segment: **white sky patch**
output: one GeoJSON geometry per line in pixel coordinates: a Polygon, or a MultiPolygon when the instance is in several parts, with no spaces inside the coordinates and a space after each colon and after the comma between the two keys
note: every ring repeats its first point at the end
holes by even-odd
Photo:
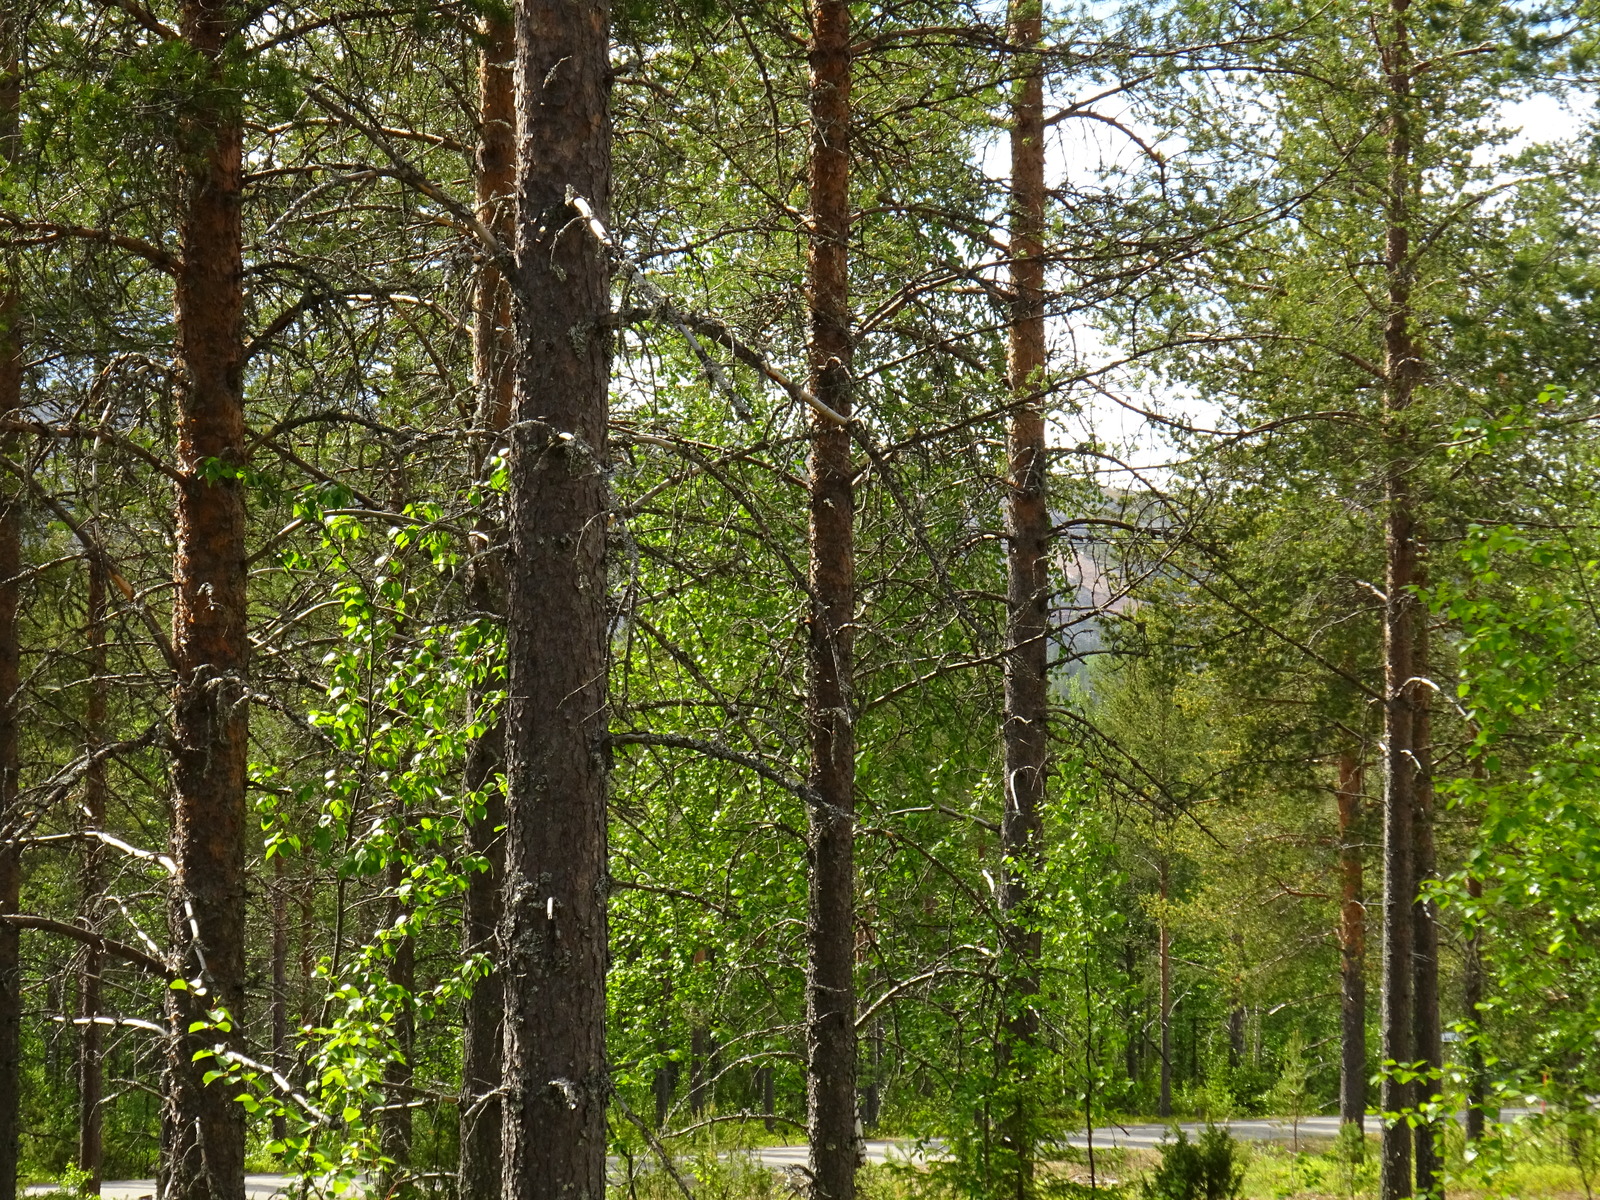
{"type": "MultiPolygon", "coordinates": [[[[1132,410],[1144,409],[1190,425],[1214,429],[1229,424],[1222,406],[1179,391],[1127,368],[1106,375],[1102,392],[1078,391],[1081,407],[1056,413],[1048,431],[1052,445],[1067,448],[1088,441],[1100,443],[1122,460],[1130,470],[1103,463],[1102,484],[1121,489],[1146,482],[1164,483],[1178,454],[1170,430],[1132,410]]],[[[1101,181],[1108,172],[1133,167],[1146,151],[1124,133],[1105,123],[1074,119],[1056,126],[1047,145],[1047,183],[1054,188],[1064,182],[1086,187],[1101,181]]],[[[1597,119],[1595,97],[1538,93],[1504,105],[1498,124],[1516,133],[1505,145],[1485,148],[1480,163],[1513,156],[1534,145],[1572,140],[1597,119]]],[[[1114,363],[1122,354],[1085,320],[1056,319],[1050,330],[1052,360],[1057,370],[1092,369],[1114,363]]],[[[1101,110],[1126,125],[1134,135],[1169,158],[1182,152],[1182,142],[1169,138],[1158,142],[1159,132],[1139,123],[1132,104],[1119,97],[1101,110]]],[[[1003,136],[984,148],[982,162],[989,177],[1004,180],[1009,172],[1009,145],[1003,136]]],[[[1052,95],[1048,102],[1058,105],[1065,97],[1052,95]]]]}

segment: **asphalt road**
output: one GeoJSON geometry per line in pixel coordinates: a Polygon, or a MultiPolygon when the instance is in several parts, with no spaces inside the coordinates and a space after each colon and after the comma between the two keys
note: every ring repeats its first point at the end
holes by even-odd
{"type": "MultiPolygon", "coordinates": [[[[1093,1148],[1156,1148],[1171,1135],[1169,1123],[1095,1127],[1092,1132],[1093,1148]]],[[[1222,1122],[1238,1140],[1290,1142],[1294,1132],[1287,1118],[1248,1118],[1222,1122]]],[[[749,1152],[754,1160],[775,1170],[805,1167],[809,1151],[805,1145],[761,1147],[749,1152]]],[[[871,1163],[923,1161],[909,1143],[877,1139],[865,1141],[866,1158],[871,1163]]],[[[246,1200],[267,1200],[286,1195],[294,1179],[280,1175],[250,1175],[246,1177],[246,1200]]],[[[112,1181],[102,1185],[101,1200],[154,1200],[154,1180],[112,1181]]],[[[1331,1138],[1338,1136],[1339,1118],[1330,1116],[1302,1117],[1299,1126],[1300,1137],[1331,1138]]],[[[1068,1136],[1067,1144],[1080,1149],[1089,1147],[1092,1138],[1084,1131],[1068,1136]]],[[[1204,1127],[1203,1123],[1183,1122],[1178,1125],[1193,1139],[1204,1127]]],[[[1501,1109],[1500,1120],[1510,1121],[1531,1111],[1524,1109],[1501,1109]]],[[[27,1187],[26,1195],[39,1195],[51,1189],[40,1186],[27,1187]]],[[[1368,1120],[1369,1132],[1376,1130],[1376,1120],[1368,1120]]]]}

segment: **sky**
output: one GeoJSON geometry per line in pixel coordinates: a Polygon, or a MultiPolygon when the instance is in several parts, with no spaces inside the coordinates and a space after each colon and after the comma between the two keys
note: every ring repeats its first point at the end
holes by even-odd
{"type": "MultiPolygon", "coordinates": [[[[1102,396],[1091,396],[1077,412],[1062,414],[1051,423],[1052,444],[1065,447],[1091,439],[1121,447],[1121,458],[1149,480],[1165,478],[1175,453],[1170,439],[1159,426],[1102,396]]],[[[1124,135],[1106,124],[1080,120],[1057,124],[1047,148],[1047,181],[1054,187],[1067,179],[1089,183],[1106,167],[1128,165],[1144,152],[1124,135]]],[[[1538,94],[1506,105],[1502,116],[1506,126],[1520,130],[1503,153],[1514,153],[1537,143],[1570,139],[1596,116],[1593,97],[1582,96],[1567,100],[1548,94],[1538,94]]],[[[1216,406],[1147,381],[1141,382],[1124,375],[1110,389],[1140,408],[1153,409],[1204,427],[1215,427],[1225,416],[1216,406]]],[[[1076,360],[1091,368],[1114,361],[1117,353],[1087,321],[1055,320],[1051,331],[1052,357],[1060,365],[1076,360]]],[[[982,163],[988,176],[1002,182],[1009,173],[1009,149],[1003,136],[983,148],[982,163]]],[[[1156,131],[1140,123],[1126,100],[1108,103],[1106,112],[1129,125],[1144,141],[1155,141],[1156,131]]],[[[1110,487],[1126,487],[1136,482],[1129,473],[1108,469],[1102,481],[1110,487]]],[[[1046,105],[1058,105],[1066,97],[1051,96],[1046,105]]],[[[1182,149],[1169,143],[1161,147],[1164,153],[1182,149]]]]}

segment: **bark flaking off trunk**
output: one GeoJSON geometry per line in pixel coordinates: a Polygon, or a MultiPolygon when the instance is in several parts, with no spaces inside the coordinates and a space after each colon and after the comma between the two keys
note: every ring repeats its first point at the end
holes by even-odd
{"type": "MultiPolygon", "coordinates": [[[[849,430],[815,414],[811,430],[809,501],[811,606],[809,611],[807,722],[811,747],[806,999],[807,1095],[812,1193],[816,1200],[853,1200],[858,1156],[854,960],[854,785],[855,741],[852,687],[854,620],[853,466],[849,430]]],[[[811,229],[808,254],[809,370],[812,391],[837,414],[852,414],[852,341],[848,281],[850,145],[850,13],[845,0],[822,0],[813,7],[809,59],[811,229]]]]}
{"type": "Polygon", "coordinates": [[[244,493],[236,472],[245,465],[243,395],[242,118],[222,60],[227,42],[236,34],[236,7],[223,0],[187,0],[180,12],[180,32],[206,76],[203,109],[183,117],[178,131],[185,171],[176,303],[182,381],[177,454],[178,468],[173,646],[175,656],[173,788],[173,857],[177,866],[170,909],[170,935],[184,972],[203,988],[166,993],[171,1032],[165,1116],[171,1140],[164,1173],[163,1200],[235,1200],[243,1195],[245,1114],[225,1081],[202,1083],[211,1061],[193,1058],[223,1037],[210,1029],[191,1035],[189,1027],[220,1007],[240,1019],[244,999],[245,875],[248,659],[244,493]]]}
{"type": "Polygon", "coordinates": [[[516,8],[517,208],[514,295],[517,365],[510,453],[506,755],[507,789],[506,876],[501,936],[505,1006],[502,1168],[504,1200],[604,1200],[608,1076],[605,1050],[607,719],[607,400],[610,366],[610,265],[571,202],[581,195],[603,222],[610,208],[609,13],[604,0],[519,0],[516,8]]]}
{"type": "Polygon", "coordinates": [[[1366,980],[1366,930],[1363,870],[1361,805],[1363,788],[1362,765],[1356,754],[1347,752],[1339,756],[1336,800],[1338,812],[1341,897],[1339,940],[1341,959],[1341,1046],[1340,1119],[1363,1129],[1367,1097],[1366,980]]]}

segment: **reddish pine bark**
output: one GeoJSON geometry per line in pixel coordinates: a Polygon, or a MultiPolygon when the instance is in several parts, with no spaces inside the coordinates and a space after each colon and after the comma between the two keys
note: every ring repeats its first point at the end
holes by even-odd
{"type": "MultiPolygon", "coordinates": [[[[487,860],[490,869],[471,875],[464,900],[463,950],[466,955],[489,954],[494,963],[491,973],[477,982],[464,1007],[463,1092],[460,1106],[458,1188],[462,1200],[500,1200],[502,1109],[497,1094],[501,1078],[504,1004],[500,957],[496,945],[505,872],[505,842],[497,831],[505,822],[504,793],[490,783],[504,759],[504,726],[499,720],[470,747],[464,780],[468,790],[486,794],[485,813],[468,830],[468,851],[487,860]]],[[[480,19],[479,102],[479,147],[475,181],[479,217],[508,245],[513,241],[515,176],[514,29],[510,16],[491,12],[480,19]]],[[[478,475],[509,421],[515,386],[515,359],[509,289],[496,266],[484,263],[475,282],[473,337],[478,433],[483,449],[476,464],[478,475]]],[[[479,522],[468,599],[476,615],[505,619],[505,565],[499,556],[502,531],[488,518],[479,522]]]]}
{"type": "Polygon", "coordinates": [[[223,50],[236,31],[237,9],[221,0],[187,0],[180,13],[180,32],[208,80],[178,131],[184,166],[176,305],[181,381],[177,456],[178,471],[173,637],[174,663],[173,857],[177,866],[170,912],[171,939],[186,974],[204,989],[168,992],[168,1015],[172,1027],[166,1095],[167,1154],[163,1193],[166,1200],[226,1200],[243,1195],[244,1113],[225,1082],[203,1083],[210,1061],[193,1062],[193,1055],[220,1039],[216,1032],[189,1033],[190,1025],[220,1006],[238,1018],[244,999],[245,873],[248,658],[244,494],[236,472],[245,465],[243,397],[241,174],[242,125],[236,97],[224,84],[223,50]]]}
{"type": "MultiPolygon", "coordinates": [[[[810,588],[807,718],[810,744],[809,868],[806,985],[807,1096],[812,1193],[816,1200],[853,1200],[858,1159],[854,958],[854,735],[852,684],[854,625],[853,463],[848,429],[819,414],[812,418],[809,492],[810,588]]],[[[849,307],[848,262],[850,227],[850,13],[845,0],[822,0],[813,7],[810,46],[810,238],[808,251],[809,371],[812,392],[834,412],[848,417],[852,411],[852,337],[849,307]]]]}
{"type": "Polygon", "coordinates": [[[607,716],[606,514],[607,400],[610,369],[609,264],[572,203],[581,196],[604,221],[610,194],[609,23],[605,0],[519,0],[516,13],[517,197],[515,312],[518,363],[510,441],[506,880],[501,941],[505,958],[503,1196],[604,1200],[608,1081],[605,1049],[607,716]]]}
{"type": "MultiPolygon", "coordinates": [[[[1048,688],[1048,469],[1042,392],[1046,365],[1044,230],[1045,212],[1043,62],[1032,55],[1021,62],[1023,73],[1012,99],[1010,138],[1012,177],[1010,258],[1011,308],[1008,367],[1013,406],[1008,432],[1009,474],[1006,505],[1008,590],[1004,703],[1004,803],[1001,834],[1003,858],[1000,900],[1009,955],[1008,1006],[1002,1052],[1009,1069],[1025,1073],[1039,1027],[1031,997],[1038,991],[1041,934],[1029,918],[1029,882],[1042,856],[1042,811],[1046,796],[1049,703],[1048,688]]],[[[1001,1134],[1016,1169],[1005,1189],[1020,1200],[1031,1191],[1034,1153],[1027,1106],[1020,1094],[1015,1108],[1001,1119],[1001,1134]]],[[[1010,18],[1010,41],[1021,51],[1036,46],[1042,37],[1042,0],[1014,0],[1010,18]]]]}

